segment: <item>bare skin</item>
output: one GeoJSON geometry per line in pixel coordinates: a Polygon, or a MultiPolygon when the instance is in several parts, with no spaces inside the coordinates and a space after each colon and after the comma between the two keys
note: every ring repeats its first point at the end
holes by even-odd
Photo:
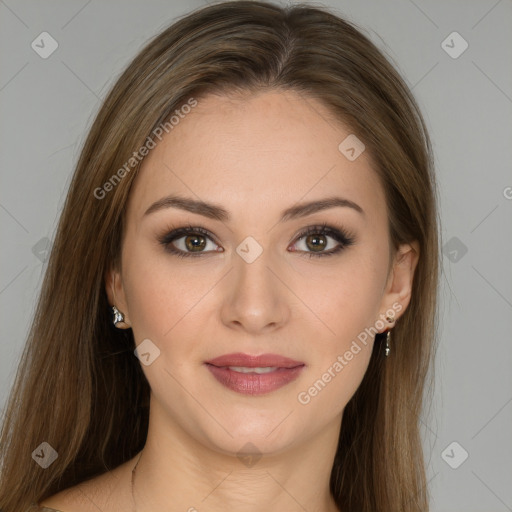
{"type": "MultiPolygon", "coordinates": [[[[256,95],[240,97],[208,96],[147,155],[129,199],[120,268],[110,270],[105,280],[109,299],[126,315],[122,328],[132,328],[137,345],[147,338],[161,351],[159,357],[143,369],[152,389],[148,438],[136,471],[134,494],[137,512],[169,511],[210,512],[233,510],[245,512],[282,511],[334,512],[338,510],[329,491],[329,480],[344,408],[364,377],[373,347],[372,337],[347,361],[341,372],[332,370],[334,362],[351,348],[359,333],[373,326],[380,333],[395,325],[384,319],[391,310],[397,321],[409,304],[413,276],[418,258],[418,244],[402,245],[391,260],[385,195],[366,151],[350,162],[337,147],[351,133],[318,102],[293,92],[269,91],[256,95]],[[270,393],[254,396],[235,392],[218,382],[204,364],[208,360],[234,351],[256,355],[273,352],[305,363],[297,379],[270,393]],[[204,228],[214,236],[196,235],[203,244],[202,254],[180,258],[166,249],[160,240],[169,230],[190,225],[204,228]],[[213,203],[228,211],[231,219],[220,221],[174,207],[162,208],[146,214],[151,205],[170,194],[213,203]],[[287,208],[336,196],[346,199],[360,207],[338,206],[280,222],[281,213],[287,208]],[[330,256],[316,256],[319,236],[327,253],[341,246],[330,234],[299,237],[306,227],[324,225],[345,231],[354,240],[330,256]],[[235,250],[250,236],[263,250],[250,264],[235,250]],[[236,454],[250,443],[259,460],[249,466],[236,454]],[[329,380],[316,394],[307,392],[318,379],[329,380]],[[331,378],[323,377],[330,367],[331,378]]],[[[131,472],[138,456],[110,472],[40,503],[67,512],[115,512],[135,510],[130,489],[131,472]]],[[[194,252],[184,234],[170,243],[177,251],[194,252]]]]}

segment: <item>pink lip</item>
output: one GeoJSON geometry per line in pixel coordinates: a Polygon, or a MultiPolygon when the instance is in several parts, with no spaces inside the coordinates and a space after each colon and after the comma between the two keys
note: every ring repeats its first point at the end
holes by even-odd
{"type": "Polygon", "coordinates": [[[297,361],[281,356],[273,354],[265,354],[257,356],[239,353],[235,353],[221,356],[206,362],[206,366],[217,380],[222,384],[232,390],[241,394],[258,395],[268,393],[282,387],[297,378],[305,365],[303,362],[297,361]],[[250,368],[261,367],[276,367],[276,370],[271,372],[262,374],[250,373],[242,373],[234,371],[227,367],[234,366],[250,368]]]}
{"type": "Polygon", "coordinates": [[[258,367],[269,367],[292,368],[303,365],[304,363],[280,355],[272,354],[253,355],[241,353],[233,353],[220,356],[211,360],[206,361],[206,363],[219,367],[228,366],[239,366],[251,368],[258,367]]]}

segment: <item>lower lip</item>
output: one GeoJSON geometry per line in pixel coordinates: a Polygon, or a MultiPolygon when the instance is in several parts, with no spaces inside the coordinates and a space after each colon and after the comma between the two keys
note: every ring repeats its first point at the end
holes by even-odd
{"type": "Polygon", "coordinates": [[[262,374],[250,373],[242,373],[231,370],[226,367],[219,367],[206,363],[206,365],[215,378],[222,384],[233,391],[243,394],[252,395],[262,395],[276,390],[282,387],[296,379],[304,367],[304,365],[292,368],[279,368],[271,372],[262,374]]]}

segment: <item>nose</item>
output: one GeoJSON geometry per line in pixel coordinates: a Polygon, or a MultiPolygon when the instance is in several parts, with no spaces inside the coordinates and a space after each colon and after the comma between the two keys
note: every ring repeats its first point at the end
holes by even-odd
{"type": "Polygon", "coordinates": [[[232,329],[237,329],[254,335],[271,332],[284,326],[290,318],[290,308],[287,301],[290,297],[285,285],[275,276],[280,274],[267,256],[266,250],[254,261],[249,263],[236,254],[234,255],[233,270],[229,273],[226,292],[221,311],[221,317],[224,324],[232,329]]]}

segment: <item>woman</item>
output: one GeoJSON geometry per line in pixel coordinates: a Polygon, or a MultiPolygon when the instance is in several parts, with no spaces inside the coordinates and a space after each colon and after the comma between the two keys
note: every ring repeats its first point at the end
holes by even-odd
{"type": "Polygon", "coordinates": [[[420,112],[401,78],[375,46],[351,25],[324,10],[300,5],[284,8],[268,3],[239,1],[212,5],[182,18],[149,43],[122,74],[103,104],[84,146],[64,206],[33,325],[6,412],[1,439],[2,468],[0,508],[6,512],[31,510],[90,511],[218,510],[427,511],[428,501],[418,422],[434,345],[438,264],[436,196],[429,141],[420,112]]]}

